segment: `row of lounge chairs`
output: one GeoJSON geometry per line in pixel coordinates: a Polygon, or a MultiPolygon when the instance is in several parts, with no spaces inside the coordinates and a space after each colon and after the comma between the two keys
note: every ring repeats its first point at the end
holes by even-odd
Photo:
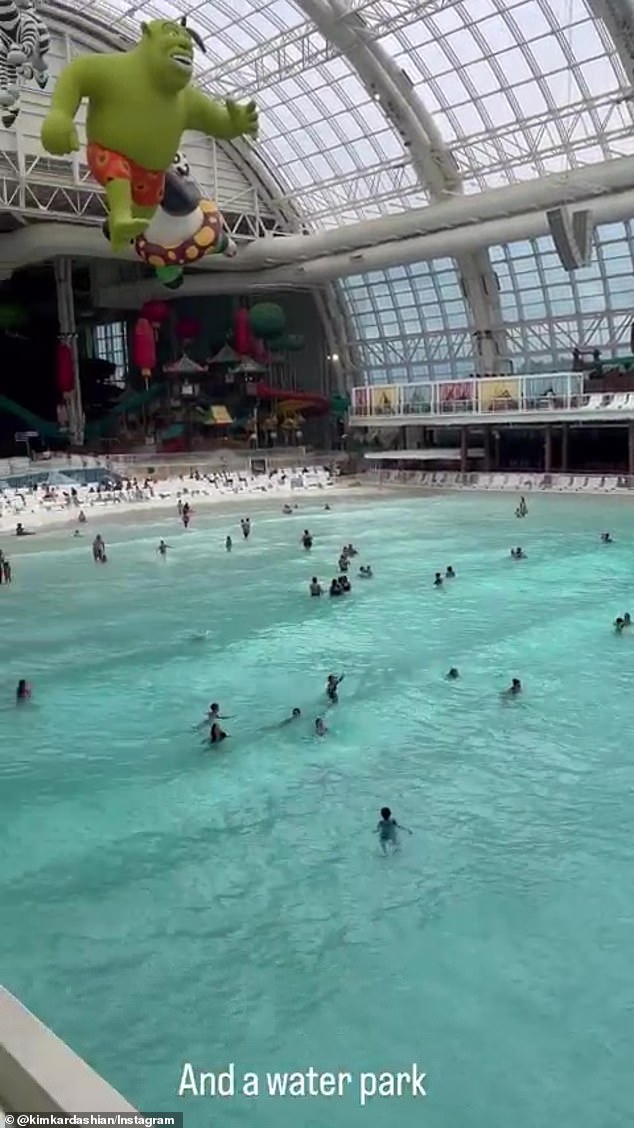
{"type": "Polygon", "coordinates": [[[399,484],[429,488],[488,490],[496,492],[502,491],[523,493],[532,491],[608,493],[624,489],[634,489],[634,479],[626,476],[608,475],[535,474],[519,473],[475,473],[396,471],[387,471],[380,474],[380,484],[399,484]]]}

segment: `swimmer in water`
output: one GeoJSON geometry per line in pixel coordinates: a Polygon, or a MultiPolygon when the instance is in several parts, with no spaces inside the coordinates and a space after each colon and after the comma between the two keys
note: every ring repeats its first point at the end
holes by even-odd
{"type": "Polygon", "coordinates": [[[373,578],[373,573],[371,565],[361,565],[359,572],[359,576],[363,578],[373,578]]]}
{"type": "Polygon", "coordinates": [[[292,508],[289,504],[285,504],[282,511],[284,515],[289,515],[293,513],[293,509],[292,508]]]}
{"type": "Polygon", "coordinates": [[[297,707],[293,708],[290,716],[286,718],[281,722],[281,727],[292,723],[301,718],[301,710],[297,707]]]}
{"type": "Polygon", "coordinates": [[[514,559],[518,560],[522,559],[526,559],[526,556],[522,548],[519,546],[514,549],[511,549],[510,555],[514,559]]]}
{"type": "Polygon", "coordinates": [[[218,703],[212,703],[209,707],[208,714],[206,720],[207,723],[212,722],[212,723],[222,719],[232,719],[232,715],[224,715],[219,712],[220,707],[218,703]]]}
{"type": "Polygon", "coordinates": [[[311,534],[309,530],[305,529],[302,535],[300,543],[307,550],[311,550],[313,543],[313,539],[311,534]]]}
{"type": "Polygon", "coordinates": [[[309,586],[309,590],[311,597],[320,597],[323,590],[317,578],[318,577],[313,576],[310,582],[309,586]]]}
{"type": "Polygon", "coordinates": [[[457,680],[460,676],[459,671],[456,667],[451,667],[445,676],[446,680],[457,680]]]}
{"type": "Polygon", "coordinates": [[[232,548],[232,539],[230,535],[227,535],[225,542],[225,547],[227,552],[231,552],[232,548]]]}
{"type": "Polygon", "coordinates": [[[328,729],[323,719],[318,717],[315,721],[315,734],[320,737],[326,735],[328,731],[328,729]]]}
{"type": "Polygon", "coordinates": [[[228,734],[222,730],[218,723],[211,724],[210,737],[210,742],[212,744],[221,742],[227,738],[228,734]]]}
{"type": "Polygon", "coordinates": [[[388,844],[393,850],[397,850],[399,845],[397,830],[402,830],[411,835],[413,832],[408,828],[398,823],[392,816],[391,810],[387,806],[380,809],[380,819],[374,832],[379,834],[379,841],[383,854],[387,853],[388,844]]]}
{"type": "Polygon", "coordinates": [[[435,575],[434,586],[438,588],[442,587],[443,583],[443,579],[441,573],[437,572],[435,575]]]}
{"type": "Polygon", "coordinates": [[[615,633],[618,634],[622,633],[626,624],[625,623],[623,617],[619,617],[615,620],[614,625],[615,633]]]}
{"type": "Polygon", "coordinates": [[[445,579],[451,579],[456,578],[456,574],[452,566],[448,566],[446,570],[445,579]]]}
{"type": "Polygon", "coordinates": [[[32,695],[32,689],[30,684],[24,679],[20,679],[16,689],[16,704],[30,700],[32,695]]]}
{"type": "Polygon", "coordinates": [[[522,685],[520,679],[514,677],[510,687],[503,691],[501,696],[504,698],[516,697],[522,693],[522,685]]]}
{"type": "Polygon", "coordinates": [[[164,558],[166,557],[167,550],[171,548],[165,541],[161,539],[158,546],[157,552],[164,558]]]}
{"type": "Polygon", "coordinates": [[[251,529],[250,522],[250,518],[246,517],[247,518],[242,518],[240,523],[243,536],[245,540],[249,537],[251,529]]]}
{"type": "Polygon", "coordinates": [[[344,574],[339,577],[339,583],[342,593],[349,593],[351,590],[351,585],[349,580],[347,576],[344,574]]]}
{"type": "Polygon", "coordinates": [[[330,597],[334,597],[342,595],[343,593],[339,580],[337,578],[333,578],[330,585],[329,594],[330,597]]]}
{"type": "Polygon", "coordinates": [[[610,544],[614,543],[610,533],[609,532],[605,532],[601,534],[601,539],[602,543],[610,544]]]}
{"type": "Polygon", "coordinates": [[[338,688],[343,680],[345,675],[341,675],[338,677],[334,675],[329,675],[326,684],[326,693],[329,700],[332,704],[338,703],[338,688]]]}

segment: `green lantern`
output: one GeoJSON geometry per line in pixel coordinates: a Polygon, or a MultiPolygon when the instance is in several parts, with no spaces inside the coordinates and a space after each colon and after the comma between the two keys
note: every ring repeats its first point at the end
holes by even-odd
{"type": "Polygon", "coordinates": [[[276,353],[286,351],[288,347],[288,338],[286,334],[282,334],[266,341],[271,352],[276,353]]]}
{"type": "Polygon", "coordinates": [[[276,303],[258,303],[249,310],[249,326],[254,336],[268,342],[280,337],[284,332],[286,321],[283,309],[276,303]]]}
{"type": "Polygon", "coordinates": [[[26,310],[20,305],[13,303],[0,303],[0,329],[5,331],[18,329],[24,327],[29,319],[26,310]]]}
{"type": "Polygon", "coordinates": [[[305,339],[303,335],[298,333],[291,333],[286,336],[285,347],[287,350],[293,352],[302,350],[305,346],[305,339]]]}

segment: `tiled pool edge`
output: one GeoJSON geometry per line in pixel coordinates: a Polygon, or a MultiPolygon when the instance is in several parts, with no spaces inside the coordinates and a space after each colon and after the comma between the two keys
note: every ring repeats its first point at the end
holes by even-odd
{"type": "Polygon", "coordinates": [[[7,1112],[51,1113],[102,1112],[132,1114],[136,1111],[128,1102],[11,994],[0,985],[0,1110],[7,1112]]]}

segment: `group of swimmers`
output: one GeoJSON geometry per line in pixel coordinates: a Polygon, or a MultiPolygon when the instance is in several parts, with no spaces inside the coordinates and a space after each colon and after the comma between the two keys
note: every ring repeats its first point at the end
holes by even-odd
{"type": "Polygon", "coordinates": [[[456,578],[456,574],[452,566],[447,566],[444,577],[441,572],[435,572],[434,587],[438,588],[443,586],[444,580],[451,580],[456,578]]]}

